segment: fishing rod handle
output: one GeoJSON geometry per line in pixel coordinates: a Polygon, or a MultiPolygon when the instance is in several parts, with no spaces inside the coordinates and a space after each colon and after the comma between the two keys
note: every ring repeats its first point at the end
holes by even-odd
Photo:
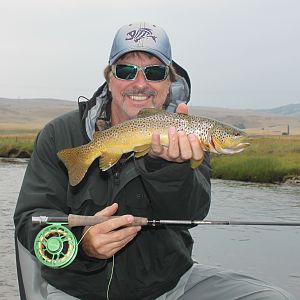
{"type": "MultiPolygon", "coordinates": [[[[79,215],[69,214],[68,219],[68,223],[69,227],[84,226],[90,226],[98,224],[115,218],[119,218],[121,216],[85,216],[79,215]]],[[[134,221],[126,226],[141,226],[148,225],[148,219],[143,217],[134,217],[134,221]]]]}

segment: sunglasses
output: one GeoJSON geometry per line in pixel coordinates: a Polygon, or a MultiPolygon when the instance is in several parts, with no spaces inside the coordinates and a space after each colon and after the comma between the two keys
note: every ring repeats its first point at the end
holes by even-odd
{"type": "Polygon", "coordinates": [[[142,71],[146,80],[149,81],[162,81],[166,79],[169,73],[169,67],[164,65],[150,65],[142,67],[134,65],[128,64],[116,64],[112,65],[112,72],[115,77],[116,78],[122,80],[135,80],[139,71],[142,71]]]}

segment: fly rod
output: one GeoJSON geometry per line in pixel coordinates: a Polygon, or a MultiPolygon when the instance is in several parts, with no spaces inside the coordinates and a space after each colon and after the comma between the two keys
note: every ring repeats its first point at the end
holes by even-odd
{"type": "MultiPolygon", "coordinates": [[[[71,230],[72,227],[83,226],[91,226],[119,217],[117,216],[86,216],[69,214],[71,215],[61,217],[45,216],[32,216],[32,223],[34,224],[49,225],[39,231],[34,242],[34,251],[37,258],[43,265],[53,268],[64,268],[73,262],[78,252],[78,242],[75,236],[71,230]]],[[[142,217],[134,217],[134,221],[126,226],[145,226],[174,225],[240,225],[251,225],[274,226],[300,226],[300,222],[293,222],[243,221],[224,221],[192,220],[152,220],[142,217]]]]}
{"type": "MultiPolygon", "coordinates": [[[[269,221],[249,221],[211,220],[160,220],[154,219],[150,220],[146,218],[142,217],[134,217],[133,222],[126,226],[145,226],[149,225],[153,226],[166,225],[231,225],[270,226],[300,226],[300,222],[291,222],[269,221]]],[[[58,223],[68,225],[69,228],[80,226],[90,226],[98,224],[107,221],[111,219],[118,218],[118,216],[86,216],[70,214],[70,215],[62,217],[50,217],[44,216],[32,217],[32,223],[37,224],[47,224],[58,223]]]]}

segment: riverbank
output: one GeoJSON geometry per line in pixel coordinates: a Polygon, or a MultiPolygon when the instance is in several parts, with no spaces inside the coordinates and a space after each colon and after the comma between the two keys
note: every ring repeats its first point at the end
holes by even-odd
{"type": "MultiPolygon", "coordinates": [[[[250,146],[241,153],[229,156],[223,155],[212,155],[211,160],[213,178],[252,182],[271,183],[281,183],[286,182],[292,184],[300,184],[300,136],[270,136],[268,137],[257,137],[249,138],[250,146]]],[[[0,157],[21,158],[29,158],[32,152],[35,135],[27,135],[25,136],[0,136],[0,157]]]]}
{"type": "Polygon", "coordinates": [[[297,184],[300,180],[300,136],[271,136],[267,137],[257,137],[248,139],[251,145],[244,152],[230,156],[220,156],[212,155],[211,163],[213,168],[213,178],[254,182],[269,183],[276,183],[289,182],[297,184]]]}
{"type": "Polygon", "coordinates": [[[13,158],[30,158],[31,155],[33,150],[33,145],[36,134],[28,134],[26,135],[0,135],[0,157],[13,158]]]}

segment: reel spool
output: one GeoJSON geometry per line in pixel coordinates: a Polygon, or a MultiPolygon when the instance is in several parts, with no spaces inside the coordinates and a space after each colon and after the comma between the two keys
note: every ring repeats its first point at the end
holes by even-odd
{"type": "Polygon", "coordinates": [[[36,237],[34,243],[34,251],[37,258],[41,263],[48,267],[55,268],[63,268],[67,266],[72,263],[76,256],[78,251],[78,244],[76,238],[72,232],[66,227],[59,224],[51,224],[40,231],[36,237]]]}

